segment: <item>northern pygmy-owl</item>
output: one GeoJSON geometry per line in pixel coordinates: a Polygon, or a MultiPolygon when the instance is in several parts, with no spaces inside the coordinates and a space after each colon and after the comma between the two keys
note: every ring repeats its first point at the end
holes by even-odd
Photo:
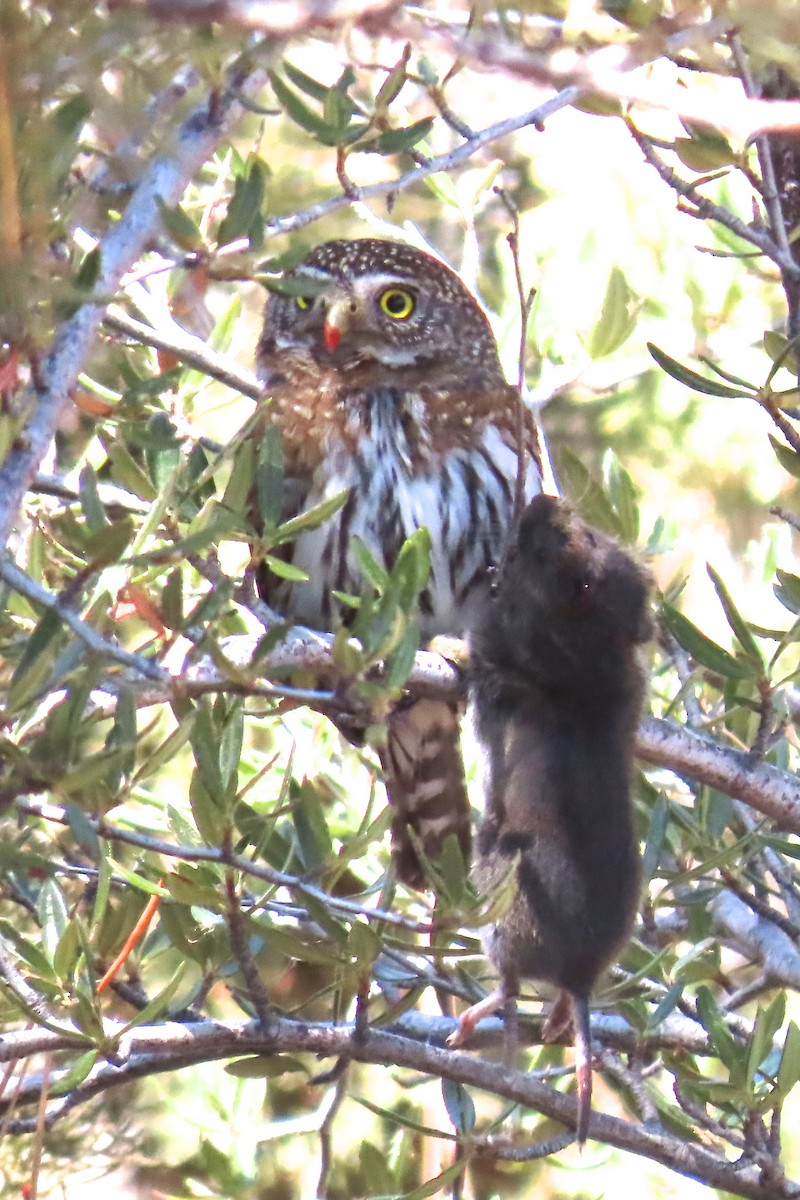
{"type": "MultiPolygon", "coordinates": [[[[453,271],[430,255],[405,244],[370,238],[320,244],[291,274],[293,294],[273,293],[268,300],[256,362],[271,404],[270,417],[282,434],[289,516],[350,488],[348,500],[334,518],[316,530],[302,533],[292,545],[292,561],[309,575],[309,582],[268,581],[268,599],[301,623],[329,629],[335,615],[331,589],[357,594],[363,584],[351,540],[357,534],[389,569],[405,539],[424,524],[433,543],[430,580],[420,599],[419,620],[422,637],[463,633],[487,587],[487,571],[499,558],[512,519],[518,467],[516,390],[505,381],[489,322],[473,296],[453,271]]],[[[400,706],[391,716],[382,761],[393,811],[393,845],[399,875],[416,886],[425,880],[408,828],[413,829],[429,859],[437,859],[446,835],[455,833],[467,857],[470,845],[470,818],[459,746],[457,708],[438,700],[424,699],[400,706]]],[[[535,424],[527,412],[524,421],[526,499],[541,489],[540,451],[535,424]]]]}

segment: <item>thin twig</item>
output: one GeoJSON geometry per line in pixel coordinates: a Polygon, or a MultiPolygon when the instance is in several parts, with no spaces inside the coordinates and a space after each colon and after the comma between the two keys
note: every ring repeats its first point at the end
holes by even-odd
{"type": "Polygon", "coordinates": [[[335,1083],[327,1111],[319,1127],[320,1157],[320,1168],[316,1195],[319,1200],[324,1200],[328,1195],[328,1186],[331,1169],[333,1164],[332,1143],[333,1124],[343,1102],[346,1097],[348,1080],[346,1072],[335,1083]]]}
{"type": "MultiPolygon", "coordinates": [[[[755,399],[780,430],[788,443],[796,452],[800,455],[800,434],[785,414],[781,411],[774,393],[768,391],[755,394],[755,399]]],[[[799,273],[798,278],[800,278],[800,268],[798,268],[799,273]]]]}
{"type": "MultiPolygon", "coordinates": [[[[755,142],[762,175],[762,197],[767,214],[772,235],[783,254],[794,261],[783,214],[781,199],[778,190],[770,140],[768,136],[762,133],[756,137],[755,142]]],[[[733,31],[727,36],[735,64],[743,85],[746,96],[753,99],[758,96],[754,78],[738,31],[733,31]]]]}
{"type": "Polygon", "coordinates": [[[772,236],[764,230],[746,224],[727,209],[714,203],[696,192],[694,184],[684,180],[657,155],[648,138],[629,119],[627,126],[631,135],[641,150],[646,160],[658,173],[662,180],[687,202],[686,212],[697,219],[705,221],[715,221],[723,225],[741,239],[756,246],[779,267],[784,277],[795,282],[800,281],[800,266],[794,262],[790,253],[783,252],[772,236]]]}
{"type": "Polygon", "coordinates": [[[227,900],[227,924],[231,939],[231,944],[247,988],[249,998],[256,1016],[264,1032],[269,1033],[271,1020],[271,1006],[269,997],[251,953],[244,915],[242,911],[233,871],[227,870],[225,880],[225,885],[227,900]]]}
{"type": "Polygon", "coordinates": [[[85,646],[90,652],[111,660],[152,682],[166,684],[171,680],[171,676],[155,662],[141,655],[127,651],[102,636],[86,623],[59,597],[49,592],[26,574],[7,556],[0,556],[0,577],[14,590],[36,605],[56,614],[85,646]]]}
{"type": "Polygon", "coordinates": [[[185,330],[174,320],[159,328],[154,328],[130,317],[116,305],[112,305],[103,319],[103,324],[107,328],[132,338],[139,343],[172,353],[183,362],[256,401],[264,400],[264,389],[253,374],[211,348],[206,342],[185,330]]]}
{"type": "Polygon", "coordinates": [[[514,509],[515,521],[520,518],[525,502],[525,481],[527,469],[527,455],[525,428],[527,412],[524,397],[527,351],[527,339],[530,314],[536,293],[534,288],[526,289],[522,273],[520,251],[520,231],[519,212],[512,198],[504,188],[494,188],[494,193],[499,196],[512,221],[512,229],[506,239],[511,251],[519,311],[520,328],[518,358],[516,421],[515,434],[518,462],[515,486],[514,509]]]}
{"type": "Polygon", "coordinates": [[[37,1113],[32,1161],[26,1196],[26,1200],[37,1200],[39,1177],[41,1166],[45,1135],[47,1107],[52,1067],[52,1058],[51,1054],[45,1054],[42,1072],[42,1084],[37,1113]]]}
{"type": "Polygon", "coordinates": [[[356,187],[357,197],[341,194],[320,202],[300,212],[284,217],[271,218],[265,225],[265,236],[269,238],[296,231],[351,203],[355,197],[362,202],[375,197],[394,195],[416,185],[421,180],[431,175],[450,171],[467,161],[485,146],[529,126],[539,127],[556,112],[572,104],[578,95],[577,89],[569,87],[558,92],[546,102],[522,114],[496,123],[483,129],[450,152],[428,159],[424,166],[416,167],[402,174],[396,179],[356,187]]]}
{"type": "MultiPolygon", "coordinates": [[[[273,885],[286,887],[323,903],[328,908],[355,916],[363,916],[371,920],[381,921],[419,933],[429,933],[431,927],[429,923],[415,921],[390,911],[373,908],[334,896],[298,877],[252,861],[241,855],[230,853],[218,848],[176,844],[131,830],[126,830],[103,819],[86,817],[90,825],[100,837],[133,845],[156,854],[189,862],[210,862],[229,866],[273,885]]],[[[69,814],[64,808],[28,799],[16,801],[19,811],[62,825],[69,825],[69,814]]]]}

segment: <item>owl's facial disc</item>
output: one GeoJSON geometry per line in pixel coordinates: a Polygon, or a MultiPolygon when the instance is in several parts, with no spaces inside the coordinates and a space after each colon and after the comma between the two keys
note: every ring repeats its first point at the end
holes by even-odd
{"type": "Polygon", "coordinates": [[[294,313],[290,329],[279,339],[285,347],[304,347],[321,364],[345,368],[359,361],[375,361],[392,368],[401,368],[431,361],[430,336],[421,336],[433,315],[431,298],[413,282],[388,273],[378,272],[346,279],[333,279],[318,270],[312,269],[298,274],[297,283],[308,278],[308,289],[293,298],[294,313]]]}

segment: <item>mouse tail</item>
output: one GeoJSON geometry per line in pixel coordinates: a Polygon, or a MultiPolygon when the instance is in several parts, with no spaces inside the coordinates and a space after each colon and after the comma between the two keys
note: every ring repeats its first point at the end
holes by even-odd
{"type": "Polygon", "coordinates": [[[589,1001],[587,995],[572,995],[573,1005],[575,1037],[577,1097],[578,1112],[576,1130],[578,1148],[582,1149],[586,1141],[591,1110],[592,1082],[592,1052],[589,1001]]]}

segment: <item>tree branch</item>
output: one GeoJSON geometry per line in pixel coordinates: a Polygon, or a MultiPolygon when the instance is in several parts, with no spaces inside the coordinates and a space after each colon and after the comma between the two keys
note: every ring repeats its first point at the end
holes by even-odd
{"type": "MultiPolygon", "coordinates": [[[[175,133],[172,152],[155,158],[145,170],[120,220],[112,226],[100,245],[100,270],[94,291],[99,296],[114,295],[126,270],[137,260],[161,225],[160,204],[176,205],[189,181],[213,152],[242,109],[227,91],[192,112],[175,133]]],[[[29,414],[0,470],[0,546],[5,546],[16,521],[25,493],[53,438],[61,414],[69,404],[71,392],[91,351],[107,302],[86,302],[73,316],[56,329],[50,350],[40,364],[37,386],[29,386],[18,399],[18,411],[29,414]]],[[[264,85],[264,73],[256,71],[235,79],[236,88],[249,94],[264,85]]]]}
{"type": "Polygon", "coordinates": [[[14,590],[34,604],[56,614],[85,646],[90,652],[115,662],[152,682],[171,686],[171,676],[155,662],[140,655],[128,651],[105,638],[79,617],[62,598],[54,595],[35,582],[6,555],[0,555],[0,578],[14,590]]]}
{"type": "MultiPolygon", "coordinates": [[[[86,820],[99,837],[132,845],[149,852],[188,862],[210,862],[232,867],[246,874],[277,886],[283,886],[322,903],[328,908],[352,916],[358,916],[428,935],[433,927],[428,922],[419,922],[390,911],[372,907],[332,895],[297,876],[277,870],[243,856],[216,847],[178,844],[123,828],[105,820],[86,816],[86,820]]],[[[19,811],[62,825],[69,825],[69,814],[66,808],[29,799],[21,799],[16,802],[19,811]]]]}
{"type": "Polygon", "coordinates": [[[290,216],[272,218],[266,222],[265,235],[269,238],[296,231],[326,216],[344,206],[382,196],[394,195],[413,186],[419,181],[437,173],[450,171],[465,162],[485,146],[528,126],[540,127],[554,113],[572,104],[578,96],[578,89],[566,87],[532,110],[496,123],[476,133],[452,151],[428,159],[424,165],[414,167],[397,178],[363,186],[354,185],[354,194],[342,194],[320,202],[290,216]]]}
{"type": "MultiPolygon", "coordinates": [[[[462,60],[502,70],[514,76],[561,88],[572,86],[582,95],[591,94],[651,109],[667,111],[676,118],[709,126],[719,130],[740,144],[745,144],[759,133],[774,132],[795,133],[800,127],[800,102],[788,100],[781,101],[749,98],[742,93],[711,91],[704,80],[696,87],[692,80],[668,81],[637,70],[648,62],[675,54],[678,44],[674,37],[664,37],[660,43],[651,37],[603,47],[590,53],[560,45],[557,53],[536,50],[498,37],[465,37],[459,32],[444,37],[462,60]]],[[[725,35],[730,23],[719,19],[704,25],[679,31],[678,38],[695,34],[709,43],[725,35]]]]}
{"type": "Polygon", "coordinates": [[[253,374],[240,366],[234,361],[218,353],[202,339],[186,331],[173,319],[156,329],[130,317],[116,305],[112,305],[103,319],[103,325],[113,331],[134,339],[138,343],[173,353],[183,362],[258,402],[264,400],[264,389],[253,374]]]}
{"type": "Polygon", "coordinates": [[[782,828],[800,834],[800,779],[767,763],[758,761],[750,754],[722,746],[711,739],[669,721],[646,717],[639,727],[636,748],[638,757],[653,765],[664,767],[714,788],[749,805],[776,822],[782,828]]]}
{"type": "MultiPolygon", "coordinates": [[[[79,1104],[112,1087],[153,1074],[201,1063],[255,1054],[306,1053],[325,1058],[347,1055],[357,1061],[385,1066],[397,1066],[476,1087],[530,1108],[572,1129],[576,1120],[575,1100],[538,1081],[532,1075],[409,1037],[402,1020],[384,1029],[368,1028],[356,1039],[353,1026],[320,1024],[277,1017],[266,1036],[255,1022],[205,1022],[139,1028],[122,1035],[109,1022],[108,1041],[119,1037],[117,1064],[101,1062],[65,1097],[49,1101],[47,1128],[79,1104]]],[[[779,1200],[800,1195],[800,1187],[791,1181],[764,1180],[761,1168],[744,1158],[729,1163],[723,1153],[635,1124],[594,1112],[590,1122],[590,1136],[607,1144],[656,1161],[678,1173],[751,1200],[779,1200]]],[[[28,1034],[9,1034],[0,1045],[0,1059],[18,1055],[28,1034]]],[[[30,1078],[23,1082],[19,1103],[36,1104],[43,1084],[41,1078],[30,1078]]],[[[70,1047],[70,1043],[53,1035],[35,1034],[39,1046],[53,1051],[70,1047]]],[[[17,1118],[9,1122],[9,1133],[29,1132],[36,1118],[17,1118]]]]}

